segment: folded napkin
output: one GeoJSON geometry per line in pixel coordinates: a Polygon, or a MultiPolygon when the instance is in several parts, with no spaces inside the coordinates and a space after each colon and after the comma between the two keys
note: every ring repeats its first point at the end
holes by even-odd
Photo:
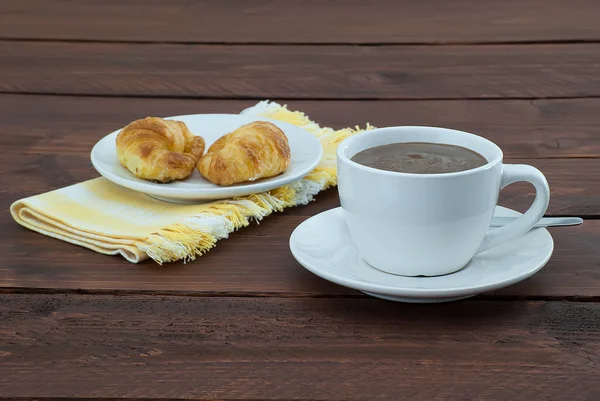
{"type": "MultiPolygon", "coordinates": [[[[245,110],[240,114],[269,118],[286,122],[302,127],[316,136],[323,146],[323,156],[319,165],[303,179],[267,192],[197,205],[185,205],[166,203],[114,184],[103,178],[98,178],[14,202],[9,209],[15,221],[23,226],[48,236],[88,248],[103,254],[113,255],[120,254],[130,262],[137,263],[150,257],[160,264],[182,259],[186,261],[193,260],[213,247],[219,239],[227,238],[228,234],[270,214],[288,207],[308,204],[318,192],[336,184],[336,147],[343,139],[362,130],[358,127],[336,130],[321,127],[299,111],[292,111],[274,102],[263,101],[245,110]]],[[[374,128],[368,124],[365,129],[374,128]]]]}

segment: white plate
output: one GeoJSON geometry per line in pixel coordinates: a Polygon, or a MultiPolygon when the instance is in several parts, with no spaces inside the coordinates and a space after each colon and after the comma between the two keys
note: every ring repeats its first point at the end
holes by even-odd
{"type": "Polygon", "coordinates": [[[166,201],[184,203],[210,200],[241,196],[267,191],[281,186],[302,178],[315,168],[321,160],[322,154],[322,147],[318,139],[308,131],[288,123],[270,119],[234,114],[199,114],[169,117],[165,118],[184,122],[193,134],[202,136],[206,143],[206,149],[219,138],[245,124],[255,121],[268,121],[278,126],[288,138],[291,154],[291,161],[285,172],[275,177],[259,180],[254,182],[222,187],[212,183],[202,177],[197,170],[187,179],[164,184],[156,183],[138,178],[120,164],[117,157],[115,141],[120,129],[108,135],[99,141],[93,148],[91,154],[91,160],[94,167],[102,176],[116,184],[137,191],[145,193],[153,197],[166,201]]]}
{"type": "MultiPolygon", "coordinates": [[[[465,298],[511,285],[530,277],[545,265],[553,252],[553,239],[545,228],[534,229],[523,236],[507,243],[477,255],[462,270],[449,275],[433,277],[411,277],[392,275],[373,268],[360,257],[344,221],[341,208],[336,208],[314,216],[299,225],[292,234],[290,240],[290,248],[293,255],[300,264],[313,273],[331,282],[363,292],[376,297],[394,301],[420,303],[445,302],[465,298]]],[[[503,207],[496,206],[495,217],[518,216],[519,213],[503,207]]]]}

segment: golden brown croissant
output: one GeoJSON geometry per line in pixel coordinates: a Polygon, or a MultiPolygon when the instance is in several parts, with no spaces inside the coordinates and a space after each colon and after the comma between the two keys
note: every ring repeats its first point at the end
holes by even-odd
{"type": "Polygon", "coordinates": [[[290,161],[290,150],[287,137],[277,126],[268,122],[257,121],[240,127],[234,131],[225,135],[217,140],[208,150],[198,163],[197,167],[202,176],[214,183],[223,186],[275,176],[285,171],[290,161]]]}
{"type": "Polygon", "coordinates": [[[193,171],[196,164],[204,152],[205,143],[203,138],[192,134],[184,123],[179,121],[166,120],[154,117],[147,118],[135,121],[124,127],[118,135],[116,141],[117,156],[121,164],[139,178],[166,183],[174,180],[187,178],[193,171]]]}

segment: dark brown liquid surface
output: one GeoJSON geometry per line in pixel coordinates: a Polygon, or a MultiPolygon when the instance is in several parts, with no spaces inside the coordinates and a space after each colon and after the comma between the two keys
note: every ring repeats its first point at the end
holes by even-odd
{"type": "Polygon", "coordinates": [[[487,160],[479,154],[469,149],[459,146],[442,144],[410,142],[411,143],[397,143],[374,147],[362,151],[353,156],[351,160],[362,165],[378,169],[396,172],[423,174],[451,173],[473,169],[487,164],[487,160]]]}

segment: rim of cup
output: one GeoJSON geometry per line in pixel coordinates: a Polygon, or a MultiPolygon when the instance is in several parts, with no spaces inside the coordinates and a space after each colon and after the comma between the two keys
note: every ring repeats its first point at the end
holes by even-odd
{"type": "MultiPolygon", "coordinates": [[[[428,126],[390,126],[370,130],[359,133],[344,139],[339,145],[337,149],[337,159],[355,168],[369,172],[376,172],[383,175],[396,176],[411,177],[423,179],[429,178],[452,177],[475,174],[482,171],[491,169],[496,165],[503,160],[503,153],[500,147],[493,142],[481,136],[467,132],[448,128],[428,126]],[[367,136],[374,135],[382,132],[397,131],[412,130],[442,131],[464,136],[494,149],[494,155],[491,160],[484,155],[481,155],[488,161],[485,165],[472,169],[457,172],[424,174],[391,171],[378,169],[360,164],[352,160],[346,153],[347,148],[367,136]]],[[[442,144],[454,146],[461,146],[480,154],[482,153],[468,146],[445,142],[436,142],[424,139],[419,141],[423,143],[429,143],[442,144]]],[[[396,143],[404,143],[401,141],[389,141],[391,142],[376,146],[383,146],[396,143]]],[[[359,152],[375,146],[371,146],[358,150],[353,156],[359,152]]],[[[405,143],[416,142],[415,139],[405,143]]]]}

